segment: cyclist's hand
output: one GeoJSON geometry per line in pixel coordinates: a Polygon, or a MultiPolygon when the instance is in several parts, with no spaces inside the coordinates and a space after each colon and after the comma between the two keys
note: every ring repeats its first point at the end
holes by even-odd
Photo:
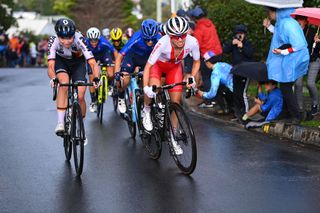
{"type": "Polygon", "coordinates": [[[58,80],[57,78],[52,78],[49,83],[49,86],[52,88],[54,88],[55,84],[59,81],[58,80]]]}
{"type": "Polygon", "coordinates": [[[93,85],[96,90],[100,85],[100,79],[97,77],[96,76],[93,80],[93,85]]]}
{"type": "Polygon", "coordinates": [[[154,98],[155,94],[153,91],[151,86],[145,86],[143,89],[145,94],[150,98],[154,98]]]}
{"type": "Polygon", "coordinates": [[[196,88],[196,84],[194,76],[189,76],[187,80],[187,87],[192,88],[196,88]]]}

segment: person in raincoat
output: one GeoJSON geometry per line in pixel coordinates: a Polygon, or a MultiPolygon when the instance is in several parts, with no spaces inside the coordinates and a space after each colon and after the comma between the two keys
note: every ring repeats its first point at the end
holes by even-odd
{"type": "Polygon", "coordinates": [[[226,63],[222,62],[216,62],[214,57],[210,57],[212,58],[205,58],[205,63],[207,67],[207,68],[212,70],[211,77],[210,76],[211,85],[210,90],[205,92],[199,90],[197,94],[205,100],[210,100],[214,98],[220,106],[221,110],[221,114],[222,113],[228,114],[231,110],[233,106],[233,76],[231,72],[232,66],[226,63]]]}
{"type": "Polygon", "coordinates": [[[269,8],[269,15],[271,19],[276,21],[273,36],[267,61],[268,75],[268,79],[280,82],[280,89],[283,95],[285,106],[284,110],[288,112],[288,121],[295,124],[300,122],[300,116],[296,96],[294,95],[293,86],[296,80],[307,73],[309,62],[309,55],[306,40],[302,29],[297,22],[289,15],[294,12],[294,8],[279,9],[269,8]],[[280,47],[286,45],[291,47],[284,49],[280,49],[280,47]]]}

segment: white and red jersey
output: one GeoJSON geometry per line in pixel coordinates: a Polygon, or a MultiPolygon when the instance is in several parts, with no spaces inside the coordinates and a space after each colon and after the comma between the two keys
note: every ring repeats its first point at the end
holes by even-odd
{"type": "Polygon", "coordinates": [[[92,58],[94,58],[93,54],[88,48],[86,44],[85,40],[83,36],[80,32],[76,32],[74,38],[74,40],[70,48],[66,48],[59,42],[59,38],[56,36],[52,36],[49,38],[48,45],[48,60],[49,60],[55,59],[57,54],[58,55],[62,57],[62,58],[69,59],[81,57],[82,55],[88,60],[92,58]]]}
{"type": "Polygon", "coordinates": [[[149,57],[148,62],[153,65],[159,60],[159,61],[164,62],[168,62],[176,64],[182,63],[181,62],[190,52],[194,60],[198,60],[200,59],[200,55],[199,46],[197,39],[192,36],[188,35],[187,35],[184,47],[180,54],[176,57],[175,58],[174,52],[174,48],[171,43],[169,35],[165,35],[158,41],[149,57]]]}

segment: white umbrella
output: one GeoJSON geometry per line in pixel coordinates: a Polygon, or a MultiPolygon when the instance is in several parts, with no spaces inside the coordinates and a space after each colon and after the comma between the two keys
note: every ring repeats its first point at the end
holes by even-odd
{"type": "Polygon", "coordinates": [[[303,3],[303,0],[244,0],[250,3],[255,4],[271,7],[278,8],[295,8],[302,7],[303,3]]]}

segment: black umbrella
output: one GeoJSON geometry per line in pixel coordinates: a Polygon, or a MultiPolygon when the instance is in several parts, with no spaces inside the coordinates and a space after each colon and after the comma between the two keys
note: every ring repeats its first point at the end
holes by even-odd
{"type": "Polygon", "coordinates": [[[244,62],[240,64],[233,67],[231,72],[235,75],[236,75],[259,81],[259,82],[266,81],[268,80],[267,67],[265,63],[261,62],[244,62]]]}

